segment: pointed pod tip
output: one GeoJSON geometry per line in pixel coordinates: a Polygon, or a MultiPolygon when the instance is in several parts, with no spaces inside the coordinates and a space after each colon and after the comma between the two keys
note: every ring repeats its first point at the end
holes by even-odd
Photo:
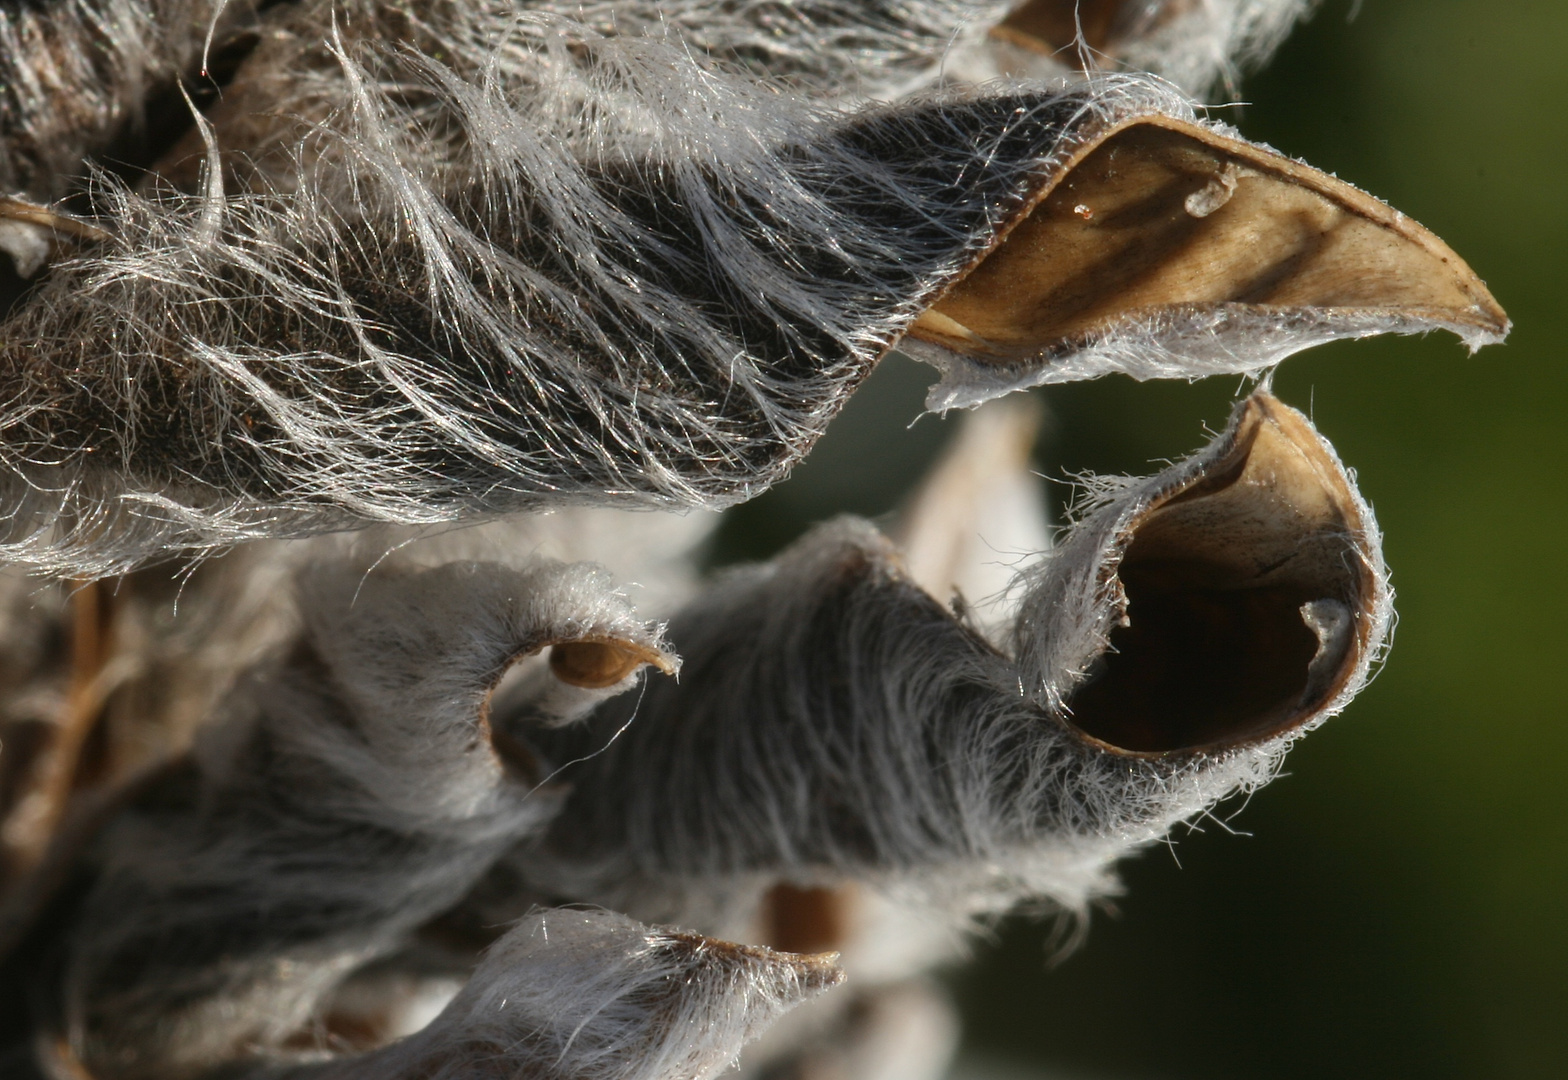
{"type": "Polygon", "coordinates": [[[998,231],[989,249],[960,273],[910,326],[909,337],[992,368],[1048,369],[1121,336],[1147,349],[1214,354],[1219,370],[1255,370],[1304,347],[1334,338],[1448,329],[1473,349],[1503,340],[1510,327],[1506,314],[1475,272],[1439,238],[1401,213],[1335,177],[1209,126],[1151,113],[1109,125],[1043,172],[1034,193],[998,231]]]}
{"type": "Polygon", "coordinates": [[[834,988],[844,983],[847,977],[846,973],[839,964],[840,954],[836,952],[814,954],[774,954],[781,958],[788,958],[800,978],[803,990],[812,995],[834,988]]]}
{"type": "Polygon", "coordinates": [[[839,952],[800,953],[788,952],[757,945],[734,942],[685,931],[673,931],[669,937],[693,955],[729,963],[782,977],[794,987],[790,996],[803,1000],[842,984],[846,978],[846,974],[839,964],[839,952]]]}

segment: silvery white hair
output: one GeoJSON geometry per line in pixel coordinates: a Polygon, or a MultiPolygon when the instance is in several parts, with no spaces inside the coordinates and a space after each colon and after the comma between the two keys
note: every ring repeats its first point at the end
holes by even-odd
{"type": "MultiPolygon", "coordinates": [[[[1201,118],[1190,101],[1266,58],[1311,0],[1176,0],[1142,4],[957,0],[392,3],[0,0],[0,244],[18,278],[0,336],[0,807],[0,1077],[704,1080],[740,1061],[744,1074],[936,1080],[955,1034],[945,1003],[922,977],[979,920],[1025,905],[1073,920],[1116,888],[1115,861],[1272,777],[1290,744],[1350,703],[1387,645],[1392,602],[1378,528],[1350,473],[1304,417],[1259,388],[1203,450],[1146,478],[1100,479],[1054,545],[1026,458],[1036,419],[993,403],[970,414],[950,453],[895,522],[829,521],[769,562],[704,578],[697,565],[713,515],[784,478],[884,356],[898,348],[941,369],[930,408],[973,407],[1022,387],[1121,372],[1141,378],[1264,372],[1289,353],[1333,337],[1452,328],[1474,347],[1506,334],[1506,316],[1452,251],[1377,201],[1201,118]],[[1272,299],[1252,267],[1240,292],[1178,291],[1006,352],[957,317],[953,297],[1086,161],[1144,152],[1117,137],[1139,126],[1171,141],[1128,219],[1169,217],[1182,236],[1221,231],[1234,195],[1355,218],[1348,245],[1391,237],[1441,271],[1428,292],[1272,299]],[[976,531],[1027,551],[982,611],[976,531]],[[191,111],[134,168],[116,160],[172,100],[191,111]],[[227,81],[221,96],[182,96],[208,68],[227,81]],[[849,977],[854,987],[780,1018],[849,977]]],[[[1133,229],[1109,260],[1162,248],[1133,229]]]]}

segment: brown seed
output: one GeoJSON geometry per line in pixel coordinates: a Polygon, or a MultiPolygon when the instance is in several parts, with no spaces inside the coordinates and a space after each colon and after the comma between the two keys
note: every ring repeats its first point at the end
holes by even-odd
{"type": "Polygon", "coordinates": [[[763,900],[762,910],[765,938],[769,947],[789,953],[806,954],[832,954],[841,950],[850,936],[856,898],[854,886],[822,887],[803,887],[781,882],[768,891],[763,900]]]}
{"type": "Polygon", "coordinates": [[[667,657],[654,650],[626,641],[586,639],[559,643],[552,647],[549,660],[551,670],[556,677],[570,685],[590,689],[601,689],[616,685],[644,664],[650,664],[667,673],[673,670],[667,657]]]}
{"type": "Polygon", "coordinates": [[[1434,234],[1369,195],[1301,163],[1190,122],[1146,115],[1108,129],[1057,168],[990,249],[913,324],[910,335],[996,365],[1039,359],[1121,328],[1160,319],[1230,311],[1327,320],[1384,317],[1398,324],[1387,329],[1449,328],[1474,345],[1498,340],[1509,330],[1507,316],[1471,269],[1434,234]]]}

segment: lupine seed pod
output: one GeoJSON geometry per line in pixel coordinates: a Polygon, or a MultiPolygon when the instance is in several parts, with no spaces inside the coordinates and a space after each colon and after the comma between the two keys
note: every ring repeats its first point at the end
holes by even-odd
{"type": "Polygon", "coordinates": [[[80,901],[56,899],[53,918],[70,922],[49,954],[36,936],[9,958],[8,994],[32,983],[34,1000],[52,1003],[37,1022],[67,1040],[72,1055],[96,1074],[126,1078],[195,1076],[248,1052],[268,1053],[301,1028],[332,988],[356,967],[400,945],[413,928],[457,901],[503,849],[536,831],[559,809],[562,792],[539,771],[539,761],[489,725],[490,697],[507,669],[544,648],[553,650],[528,696],[514,691],[511,705],[546,724],[564,721],[637,683],[633,670],[647,663],[673,673],[675,661],[593,567],[544,564],[523,572],[460,562],[421,572],[376,570],[353,563],[316,569],[304,579],[304,631],[290,652],[243,677],[189,759],[141,785],[78,860],[80,901]]]}
{"type": "Polygon", "coordinates": [[[1295,350],[1336,337],[1449,328],[1473,349],[1505,335],[1508,319],[1472,271],[1437,238],[1364,193],[1207,122],[1148,69],[1201,96],[1270,52],[1312,0],[628,0],[0,0],[0,256],[0,440],[0,601],[0,1039],[0,1076],[114,1080],[708,1080],[773,1019],[854,972],[857,995],[782,1032],[746,1076],[935,1078],[956,1037],[948,1008],[917,980],[977,916],[1041,898],[1072,914],[1114,887],[1113,862],[1228,795],[1267,782],[1291,741],[1345,705],[1384,646],[1390,602],[1375,523],[1338,459],[1301,416],[1260,390],[1207,449],[1149,479],[1099,482],[1062,545],[1046,553],[1038,494],[1021,481],[1032,422],[1022,410],[980,412],[889,539],[858,520],[823,526],[774,562],[695,588],[687,558],[701,530],[628,524],[613,508],[724,507],[785,476],[884,354],[899,347],[942,370],[929,407],[972,406],[1017,388],[1120,371],[1141,378],[1263,371],[1295,350]],[[687,664],[586,557],[602,549],[648,569],[657,607],[691,594],[671,632],[687,664]],[[976,572],[975,532],[1043,552],[1007,586],[976,572]],[[553,510],[569,565],[529,555],[547,528],[494,519],[456,538],[421,535],[514,511],[553,510]],[[620,914],[536,906],[588,902],[715,935],[652,928],[620,914]],[[177,577],[144,562],[214,556],[177,577]],[[27,597],[24,571],[72,575],[27,597]],[[998,596],[984,620],[961,599],[964,589],[998,596]],[[1000,74],[1051,80],[965,88],[1000,74]],[[174,761],[117,785],[160,754],[174,761]]]}
{"type": "Polygon", "coordinates": [[[1478,278],[1442,241],[1395,210],[1331,176],[1235,137],[1234,132],[1170,117],[1145,115],[1114,123],[1083,141],[999,233],[991,247],[916,320],[902,348],[947,372],[927,403],[934,409],[970,405],[1015,386],[1075,380],[1117,370],[1143,379],[1259,369],[1313,344],[1338,338],[1448,328],[1475,350],[1507,335],[1509,320],[1478,278]]]}
{"type": "Polygon", "coordinates": [[[604,911],[553,910],[534,913],[509,930],[488,952],[464,990],[427,1028],[383,1049],[359,1057],[294,1068],[265,1068],[246,1074],[248,1080],[615,1080],[707,1080],[726,1070],[742,1047],[784,1013],[843,980],[830,955],[801,956],[645,926],[604,911]]]}
{"type": "Polygon", "coordinates": [[[1475,276],[1439,241],[1353,189],[1195,122],[1180,100],[1137,80],[1078,90],[951,98],[844,115],[770,93],[648,39],[602,38],[560,21],[520,20],[505,73],[470,84],[429,58],[373,51],[339,57],[343,120],[315,137],[336,147],[292,194],[194,197],[185,210],[119,193],[116,236],[106,249],[61,265],[0,328],[5,554],[42,570],[97,576],[161,555],[378,522],[421,524],[569,504],[721,506],[757,494],[798,460],[876,362],[914,326],[920,355],[947,367],[936,405],[969,403],[1018,385],[1123,370],[1143,376],[1255,370],[1328,337],[1453,326],[1475,344],[1500,337],[1507,321],[1475,276]],[[1023,263],[1031,286],[998,315],[1010,338],[963,307],[965,281],[1023,263]],[[1374,234],[1375,243],[1330,248],[1308,269],[1355,287],[1314,292],[1288,273],[1303,246],[1291,222],[1314,213],[1334,239],[1374,234]],[[1058,259],[1072,270],[1139,264],[1161,289],[1127,295],[1113,272],[1084,295],[1052,293],[1058,259]],[[1103,161],[1132,155],[1151,190],[1106,179],[1103,161]],[[466,148],[460,162],[431,151],[433,123],[466,148]],[[1383,270],[1418,268],[1410,295],[1384,288],[1383,270]],[[1238,228],[1272,237],[1268,246],[1235,243],[1238,228]],[[1150,208],[1153,222],[1129,226],[1130,207],[1150,208]]]}
{"type": "MultiPolygon", "coordinates": [[[[800,956],[644,926],[605,911],[555,910],[530,913],[491,947],[462,992],[426,1027],[384,1047],[358,1055],[302,1055],[310,1064],[232,1061],[207,1075],[258,1080],[708,1080],[728,1068],[743,1045],[787,1011],[842,981],[831,956],[800,956]]],[[[67,1041],[45,1041],[38,1054],[48,1075],[79,1075],[87,1070],[67,1041]]]]}
{"type": "MultiPolygon", "coordinates": [[[[685,662],[681,681],[655,680],[637,706],[637,721],[609,748],[565,772],[575,791],[544,842],[517,864],[543,894],[608,903],[700,925],[736,916],[712,906],[723,896],[744,907],[775,880],[813,885],[858,879],[922,891],[962,912],[1044,895],[1073,910],[1106,886],[1109,863],[1229,794],[1267,781],[1287,744],[1343,707],[1364,681],[1386,633],[1390,606],[1375,523],[1336,458],[1301,416],[1260,391],[1239,406],[1228,429],[1204,451],[1152,478],[1110,486],[1065,542],[1026,577],[1006,651],[999,651],[906,578],[891,547],[870,526],[849,520],[817,531],[772,565],[730,577],[670,624],[685,662]]],[[[550,757],[575,758],[625,721],[625,710],[610,702],[585,736],[562,732],[550,757]]]]}

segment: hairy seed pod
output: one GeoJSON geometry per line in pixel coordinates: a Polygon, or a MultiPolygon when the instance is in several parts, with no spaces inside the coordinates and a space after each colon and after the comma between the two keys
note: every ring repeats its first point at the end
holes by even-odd
{"type": "Polygon", "coordinates": [[[1503,335],[1507,320],[1473,274],[1437,240],[1357,191],[1194,121],[1183,102],[1133,79],[1067,93],[1028,92],[927,101],[846,114],[778,96],[647,39],[600,38],[568,23],[521,20],[502,69],[471,83],[429,58],[369,50],[337,56],[341,119],[312,137],[333,147],[289,194],[192,197],[184,209],[119,193],[117,234],[105,249],[61,265],[0,328],[0,496],[7,511],[5,554],[44,570],[95,576],[169,553],[380,522],[422,524],[570,504],[722,506],[762,491],[802,456],[876,361],[900,341],[948,371],[935,405],[968,404],[1019,385],[1123,370],[1145,377],[1259,370],[1295,350],[1336,336],[1455,327],[1475,346],[1503,335]],[[1024,266],[1026,287],[1003,294],[1003,311],[975,314],[963,284],[1024,266]],[[1301,216],[1314,217],[1331,241],[1302,274],[1301,216]],[[1138,157],[1140,186],[1106,179],[1104,160],[1138,157]],[[1138,266],[1155,285],[1122,301],[1121,266],[1138,266]],[[1075,182],[1102,216],[1085,228],[1074,201],[1075,182]],[[1417,271],[1407,293],[1386,287],[1388,267],[1417,271]],[[1095,287],[1078,295],[1060,282],[1082,272],[1095,287]],[[1269,245],[1237,243],[1260,230],[1269,245]]]}
{"type": "Polygon", "coordinates": [[[97,1074],[120,1077],[197,1075],[242,1053],[275,1049],[302,1026],[333,987],[358,966],[398,946],[413,928],[457,901],[505,848],[539,829],[559,809],[563,790],[546,783],[537,758],[490,725],[491,695],[510,666],[546,648],[569,649],[570,661],[545,665],[539,677],[514,686],[510,705],[547,724],[567,721],[638,682],[622,657],[674,672],[675,660],[594,567],[541,564],[524,571],[460,562],[427,571],[376,570],[354,563],[319,567],[303,578],[303,632],[286,655],[256,667],[228,695],[221,722],[206,730],[192,754],[134,788],[77,861],[75,898],[55,897],[53,919],[69,921],[58,939],[39,931],[9,958],[8,994],[32,983],[36,1000],[51,1002],[38,1022],[69,1041],[72,1054],[97,1074]],[[612,668],[624,678],[606,686],[612,668]]]}
{"type": "MultiPolygon", "coordinates": [[[[1336,459],[1302,417],[1261,391],[1239,406],[1228,429],[1204,451],[1152,478],[1110,486],[1057,550],[1024,577],[1008,639],[994,646],[907,579],[888,543],[866,524],[849,521],[819,529],[772,565],[732,576],[674,620],[669,631],[685,657],[682,681],[655,680],[637,706],[637,721],[605,751],[565,771],[574,792],[543,843],[516,863],[542,894],[607,903],[696,925],[722,925],[776,880],[811,886],[858,879],[922,893],[961,912],[1044,895],[1073,910],[1106,886],[1108,863],[1233,792],[1265,782],[1292,739],[1342,708],[1363,682],[1386,633],[1390,605],[1373,521],[1336,459]]],[[[626,708],[609,702],[585,735],[562,730],[548,758],[578,758],[626,721],[626,708]]]]}
{"type": "Polygon", "coordinates": [[[836,985],[843,979],[829,956],[800,956],[644,926],[605,911],[553,910],[528,915],[491,947],[466,987],[428,1027],[377,1052],[315,1065],[255,1069],[243,1075],[256,1080],[683,1080],[707,1080],[725,1071],[741,1048],[786,1011],[836,985]]]}
{"type": "Polygon", "coordinates": [[[1509,320],[1477,276],[1438,238],[1365,193],[1198,117],[1190,102],[1267,58],[1311,0],[54,0],[0,0],[0,560],[0,847],[0,1077],[117,1080],[710,1080],[779,1017],[853,975],[854,990],[806,1008],[772,1031],[741,1073],[755,1080],[938,1080],[957,1042],[954,1011],[925,975],[979,918],[1032,902],[1072,918],[1115,887],[1114,861],[1273,776],[1288,745],[1349,702],[1385,646],[1391,602],[1376,524],[1340,461],[1303,416],[1258,390],[1206,449],[1148,479],[1097,480],[1056,545],[1026,461],[1039,416],[1004,393],[1118,371],[1140,378],[1264,372],[1294,351],[1335,338],[1449,329],[1473,350],[1507,335],[1509,320]],[[929,409],[982,406],[887,534],[855,518],[819,527],[774,561],[698,584],[694,549],[708,525],[622,510],[724,508],[786,476],[883,356],[897,348],[939,369],[929,409]],[[641,615],[597,564],[600,554],[649,588],[641,615]]]}

